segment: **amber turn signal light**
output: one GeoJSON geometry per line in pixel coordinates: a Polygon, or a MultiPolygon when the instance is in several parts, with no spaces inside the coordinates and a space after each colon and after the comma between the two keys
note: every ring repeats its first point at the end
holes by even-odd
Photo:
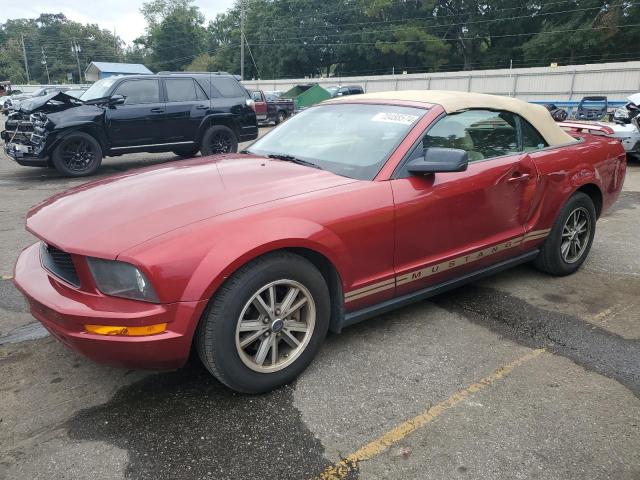
{"type": "Polygon", "coordinates": [[[145,326],[119,326],[97,325],[84,325],[85,330],[89,333],[102,335],[133,336],[139,336],[152,335],[164,332],[167,326],[167,323],[160,323],[162,324],[157,324],[145,326]]]}

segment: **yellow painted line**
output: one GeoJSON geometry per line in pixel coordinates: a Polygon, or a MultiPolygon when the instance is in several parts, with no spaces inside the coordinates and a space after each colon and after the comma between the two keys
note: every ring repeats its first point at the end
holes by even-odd
{"type": "Polygon", "coordinates": [[[613,312],[613,310],[612,308],[608,308],[595,315],[593,318],[594,321],[601,321],[603,320],[613,312]]]}
{"type": "Polygon", "coordinates": [[[346,478],[350,472],[354,471],[360,462],[371,459],[381,454],[391,446],[399,442],[413,432],[426,426],[448,410],[454,407],[472,395],[491,386],[508,375],[518,367],[542,354],[545,349],[537,349],[498,369],[488,376],[455,393],[447,399],[433,406],[424,412],[402,423],[371,442],[363,446],[340,461],[325,469],[319,476],[314,477],[318,480],[340,480],[346,478]]]}
{"type": "Polygon", "coordinates": [[[9,280],[13,279],[13,275],[3,275],[1,276],[2,280],[9,280]]]}

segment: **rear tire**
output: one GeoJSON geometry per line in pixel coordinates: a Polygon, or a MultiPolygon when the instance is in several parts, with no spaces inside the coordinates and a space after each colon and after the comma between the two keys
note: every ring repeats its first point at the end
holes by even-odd
{"type": "Polygon", "coordinates": [[[227,153],[233,153],[237,152],[238,146],[238,139],[231,129],[222,125],[213,125],[206,130],[203,136],[201,144],[201,151],[203,156],[227,153]]]}
{"type": "Polygon", "coordinates": [[[581,192],[576,192],[563,207],[554,224],[549,235],[543,245],[539,254],[534,261],[535,267],[546,273],[557,276],[563,276],[571,274],[578,270],[587,257],[593,241],[596,225],[596,212],[594,204],[589,196],[581,192]]]}
{"type": "Polygon", "coordinates": [[[287,114],[283,111],[278,111],[276,117],[274,121],[274,124],[277,125],[283,122],[287,119],[287,114]]]}
{"type": "Polygon", "coordinates": [[[79,177],[88,176],[94,174],[100,166],[103,157],[101,146],[95,138],[84,132],[74,132],[64,137],[55,149],[52,155],[52,161],[53,165],[61,174],[71,177],[79,177]]]}
{"type": "Polygon", "coordinates": [[[330,311],[330,300],[328,288],[322,275],[312,263],[297,255],[279,251],[257,259],[242,267],[226,281],[212,299],[201,320],[195,335],[195,345],[202,363],[220,381],[230,388],[240,392],[253,394],[267,392],[292,381],[308,366],[319,350],[328,330],[330,311]]]}

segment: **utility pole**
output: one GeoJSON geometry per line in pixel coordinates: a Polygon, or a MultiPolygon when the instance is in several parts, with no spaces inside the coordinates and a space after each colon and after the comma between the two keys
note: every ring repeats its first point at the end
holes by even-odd
{"type": "Polygon", "coordinates": [[[244,80],[244,55],[245,57],[244,48],[245,44],[244,25],[245,7],[244,0],[240,0],[241,11],[240,24],[241,41],[240,60],[240,74],[241,80],[244,80]]]}
{"type": "Polygon", "coordinates": [[[113,29],[114,45],[114,52],[116,56],[117,59],[119,55],[118,50],[117,38],[116,33],[116,29],[115,24],[113,29]]]}
{"type": "Polygon", "coordinates": [[[42,59],[41,63],[45,66],[47,77],[47,83],[50,84],[51,84],[48,67],[47,60],[43,47],[41,47],[42,59]]]}
{"type": "Polygon", "coordinates": [[[26,49],[24,41],[24,36],[25,35],[21,34],[21,39],[23,52],[25,69],[27,81],[27,84],[31,83],[30,82],[30,78],[28,64],[27,58],[26,49]]]}
{"type": "Polygon", "coordinates": [[[82,76],[79,57],[79,53],[81,49],[77,42],[75,38],[72,38],[71,45],[71,50],[75,55],[77,63],[79,78],[79,83],[82,83],[82,76]]]}

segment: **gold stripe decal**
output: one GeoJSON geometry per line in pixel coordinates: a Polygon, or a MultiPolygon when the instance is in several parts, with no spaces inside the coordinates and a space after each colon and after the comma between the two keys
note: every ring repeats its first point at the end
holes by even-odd
{"type": "Polygon", "coordinates": [[[424,278],[464,265],[471,263],[497,253],[501,251],[519,246],[522,241],[521,237],[466,255],[462,256],[434,265],[396,277],[396,281],[398,286],[424,278]]]}
{"type": "Polygon", "coordinates": [[[377,289],[384,286],[391,285],[393,286],[395,283],[395,278],[389,278],[387,280],[373,284],[367,285],[367,286],[350,292],[344,295],[347,299],[353,296],[360,295],[364,293],[367,293],[372,290],[377,289]]]}
{"type": "Polygon", "coordinates": [[[522,236],[469,254],[454,258],[450,260],[436,264],[398,276],[354,290],[345,294],[345,302],[349,302],[399,286],[403,285],[477,261],[505,250],[517,247],[526,242],[541,239],[547,237],[551,229],[543,229],[529,232],[522,236]]]}
{"type": "Polygon", "coordinates": [[[395,288],[395,281],[391,281],[393,282],[376,288],[357,294],[345,297],[345,301],[348,302],[361,298],[390,289],[395,288]]]}

